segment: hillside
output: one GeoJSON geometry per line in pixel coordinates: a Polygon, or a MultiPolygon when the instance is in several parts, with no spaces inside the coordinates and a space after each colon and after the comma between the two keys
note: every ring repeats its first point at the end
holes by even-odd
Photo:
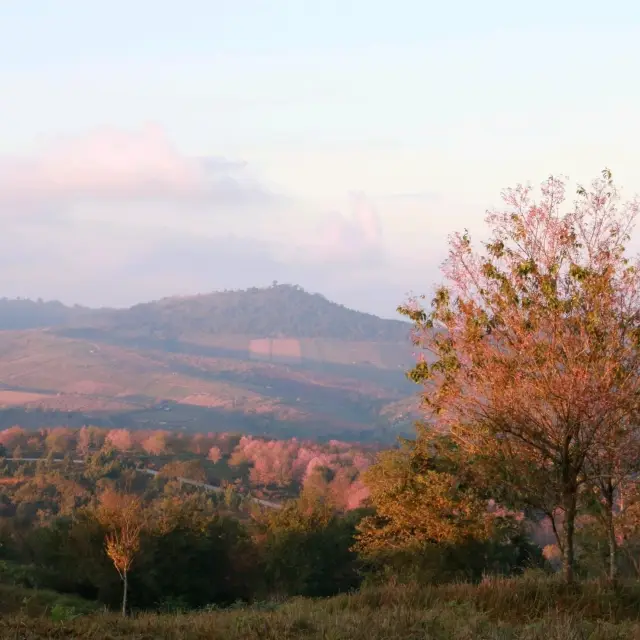
{"type": "Polygon", "coordinates": [[[328,300],[320,294],[311,294],[296,286],[288,285],[277,285],[267,288],[255,288],[243,291],[225,291],[211,294],[185,297],[175,297],[137,305],[125,310],[104,312],[93,319],[94,326],[139,335],[178,339],[188,339],[192,336],[238,334],[264,338],[320,338],[353,341],[403,342],[407,339],[408,324],[399,320],[384,320],[373,315],[353,310],[328,300]]]}
{"type": "Polygon", "coordinates": [[[135,305],[127,309],[90,309],[78,306],[68,307],[57,301],[42,302],[25,299],[0,299],[0,330],[17,330],[57,326],[90,327],[128,335],[160,337],[167,339],[188,339],[193,336],[238,334],[266,338],[321,338],[352,341],[402,342],[406,340],[409,326],[404,321],[382,319],[374,315],[354,310],[330,301],[320,294],[312,294],[295,285],[275,285],[270,287],[218,292],[193,296],[173,297],[135,305]]]}
{"type": "Polygon", "coordinates": [[[398,429],[411,424],[413,386],[403,376],[412,359],[408,324],[355,311],[293,286],[281,285],[268,288],[171,298],[123,309],[90,309],[22,300],[0,300],[0,427],[16,423],[39,427],[45,422],[81,424],[85,422],[134,428],[154,426],[203,431],[231,429],[277,436],[311,436],[355,439],[394,438],[398,429]]]}

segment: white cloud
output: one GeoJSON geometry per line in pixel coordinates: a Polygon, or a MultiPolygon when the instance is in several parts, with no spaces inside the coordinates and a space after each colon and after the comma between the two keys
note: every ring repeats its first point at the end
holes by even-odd
{"type": "Polygon", "coordinates": [[[288,198],[263,185],[244,162],[217,158],[190,158],[180,152],[160,129],[150,128],[135,133],[105,129],[44,147],[28,158],[3,158],[0,163],[0,295],[57,298],[69,303],[123,306],[168,295],[204,292],[217,289],[268,285],[274,280],[298,284],[348,304],[390,315],[405,293],[404,275],[389,266],[384,227],[374,204],[361,192],[352,195],[343,212],[322,213],[310,202],[288,198]]]}
{"type": "Polygon", "coordinates": [[[221,209],[242,205],[269,205],[277,198],[250,173],[244,163],[230,161],[223,158],[192,158],[184,156],[170,141],[161,128],[149,127],[135,132],[110,129],[100,129],[80,137],[61,139],[40,148],[36,154],[28,157],[0,157],[0,214],[15,215],[16,209],[40,211],[43,205],[71,206],[83,202],[115,203],[128,202],[159,202],[189,205],[208,205],[210,209],[221,209]]]}

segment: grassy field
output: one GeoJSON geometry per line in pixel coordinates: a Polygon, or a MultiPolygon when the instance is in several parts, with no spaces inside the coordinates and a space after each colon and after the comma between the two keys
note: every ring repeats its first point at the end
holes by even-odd
{"type": "Polygon", "coordinates": [[[550,577],[485,581],[482,585],[453,585],[437,587],[392,586],[366,589],[358,593],[319,600],[297,599],[281,604],[257,604],[252,606],[184,614],[141,614],[122,621],[116,614],[92,613],[81,615],[71,607],[58,607],[57,620],[48,609],[35,616],[21,610],[0,618],[0,637],[29,639],[44,638],[127,639],[296,640],[305,638],[323,640],[587,640],[640,639],[640,584],[628,584],[614,592],[596,583],[581,584],[569,589],[550,577]]]}

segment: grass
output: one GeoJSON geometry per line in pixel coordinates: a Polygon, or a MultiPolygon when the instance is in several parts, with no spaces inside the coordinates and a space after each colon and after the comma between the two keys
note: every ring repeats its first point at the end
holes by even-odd
{"type": "MultiPolygon", "coordinates": [[[[5,584],[0,584],[0,620],[5,620],[9,617],[19,619],[45,619],[68,618],[78,616],[85,616],[101,609],[99,604],[71,595],[62,594],[49,590],[31,589],[5,584]]],[[[7,637],[1,633],[0,637],[7,637]]]]}
{"type": "Polygon", "coordinates": [[[14,615],[0,617],[0,637],[17,637],[25,639],[56,638],[102,639],[233,640],[401,640],[589,640],[640,639],[640,584],[627,584],[614,592],[595,582],[584,583],[569,589],[554,579],[536,577],[530,578],[486,581],[477,586],[462,584],[437,587],[399,586],[365,589],[357,593],[325,599],[294,599],[282,604],[258,604],[251,606],[182,614],[140,614],[123,620],[117,614],[91,613],[79,617],[51,615],[51,610],[34,617],[19,609],[14,615]]]}

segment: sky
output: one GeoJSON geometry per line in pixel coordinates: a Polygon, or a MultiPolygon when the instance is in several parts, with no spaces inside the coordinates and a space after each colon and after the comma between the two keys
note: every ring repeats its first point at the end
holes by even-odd
{"type": "Polygon", "coordinates": [[[606,165],[630,198],[640,190],[638,167],[640,95],[640,5],[630,2],[549,2],[382,0],[212,0],[150,1],[33,0],[0,4],[0,296],[58,299],[68,303],[124,306],[161,297],[290,282],[356,308],[391,318],[409,293],[428,293],[438,279],[449,233],[467,228],[482,234],[486,209],[499,205],[501,191],[520,182],[538,184],[551,174],[561,174],[576,182],[589,182],[606,165]]]}

